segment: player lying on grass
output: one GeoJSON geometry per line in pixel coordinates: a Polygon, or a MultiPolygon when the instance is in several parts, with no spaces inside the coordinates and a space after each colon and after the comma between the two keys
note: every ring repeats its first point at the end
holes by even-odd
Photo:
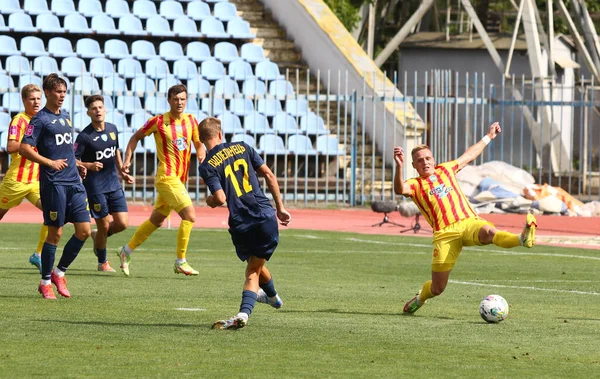
{"type": "Polygon", "coordinates": [[[394,190],[396,194],[412,198],[434,231],[433,242],[432,279],[425,282],[417,295],[404,305],[403,312],[414,313],[429,299],[440,295],[446,288],[450,274],[464,246],[483,245],[493,244],[500,247],[509,248],[520,246],[533,247],[535,231],[537,226],[535,216],[527,213],[525,227],[520,235],[496,229],[493,224],[479,217],[472,208],[459,186],[455,176],[460,170],[479,156],[487,145],[502,131],[499,123],[492,123],[486,136],[469,148],[458,159],[437,165],[430,149],[427,145],[416,146],[412,151],[413,166],[420,176],[403,182],[402,173],[404,162],[404,151],[402,147],[394,148],[394,157],[396,164],[396,171],[394,179],[394,190]]]}

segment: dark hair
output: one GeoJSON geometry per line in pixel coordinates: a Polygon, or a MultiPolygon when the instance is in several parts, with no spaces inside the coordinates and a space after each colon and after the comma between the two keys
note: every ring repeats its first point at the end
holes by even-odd
{"type": "Polygon", "coordinates": [[[185,85],[181,84],[177,84],[169,88],[168,93],[168,99],[170,99],[180,93],[185,92],[187,96],[187,89],[185,85]]]}
{"type": "Polygon", "coordinates": [[[199,136],[201,141],[205,141],[218,135],[221,130],[221,120],[217,118],[213,117],[206,117],[199,125],[199,136]]]}
{"type": "Polygon", "coordinates": [[[67,89],[67,84],[65,80],[57,75],[56,73],[51,73],[43,80],[43,84],[42,86],[44,91],[48,91],[52,90],[57,89],[58,86],[63,85],[64,85],[65,89],[67,89]]]}
{"type": "Polygon", "coordinates": [[[103,96],[99,94],[95,94],[95,95],[88,96],[85,100],[85,107],[88,108],[95,102],[97,101],[101,101],[104,105],[104,98],[103,96]]]}

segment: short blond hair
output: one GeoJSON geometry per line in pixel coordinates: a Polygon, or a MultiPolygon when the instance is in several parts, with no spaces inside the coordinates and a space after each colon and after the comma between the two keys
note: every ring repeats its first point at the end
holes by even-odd
{"type": "Polygon", "coordinates": [[[34,84],[26,84],[21,90],[21,96],[23,100],[27,99],[31,93],[36,92],[42,92],[41,88],[38,85],[34,84]]]}
{"type": "Polygon", "coordinates": [[[430,147],[426,144],[421,144],[414,147],[411,152],[411,156],[413,159],[414,161],[415,154],[419,151],[424,150],[426,149],[431,151],[430,147]]]}
{"type": "Polygon", "coordinates": [[[206,117],[199,125],[199,136],[201,141],[206,141],[211,138],[217,137],[219,132],[221,131],[221,120],[217,118],[213,117],[206,117]]]}

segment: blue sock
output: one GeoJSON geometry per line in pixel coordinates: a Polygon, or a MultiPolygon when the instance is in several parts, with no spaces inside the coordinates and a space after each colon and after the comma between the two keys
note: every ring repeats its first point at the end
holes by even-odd
{"type": "Polygon", "coordinates": [[[57,268],[65,273],[70,264],[74,261],[85,242],[80,240],[74,235],[73,235],[64,247],[62,255],[57,268]]]}
{"type": "Polygon", "coordinates": [[[97,256],[98,260],[98,263],[101,264],[105,263],[107,259],[107,249],[105,248],[103,249],[96,249],[97,256]]]}
{"type": "Polygon", "coordinates": [[[263,284],[260,285],[260,288],[264,290],[268,297],[273,297],[277,295],[277,291],[275,290],[273,278],[271,278],[267,283],[263,284]]]}
{"type": "Polygon", "coordinates": [[[240,308],[240,313],[246,313],[246,314],[250,315],[255,305],[255,303],[257,298],[257,294],[255,292],[247,290],[242,291],[242,300],[240,308]]]}
{"type": "Polygon", "coordinates": [[[42,270],[42,280],[50,280],[51,274],[54,264],[57,247],[56,245],[52,245],[46,242],[43,245],[41,254],[42,270]]]}

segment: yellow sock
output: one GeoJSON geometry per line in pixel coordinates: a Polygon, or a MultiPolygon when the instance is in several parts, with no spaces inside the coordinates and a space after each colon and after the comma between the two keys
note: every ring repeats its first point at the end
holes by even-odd
{"type": "Polygon", "coordinates": [[[47,226],[43,224],[40,229],[39,239],[38,244],[35,251],[36,253],[40,253],[41,254],[42,249],[48,234],[48,228],[47,226]]]}
{"type": "Polygon", "coordinates": [[[145,241],[145,240],[158,228],[147,219],[136,231],[127,245],[133,251],[145,241]]]}
{"type": "Polygon", "coordinates": [[[431,291],[431,289],[432,281],[430,280],[424,283],[419,296],[419,303],[423,303],[427,300],[434,297],[434,296],[431,291]]]}
{"type": "Polygon", "coordinates": [[[177,259],[185,259],[190,236],[193,225],[193,222],[185,220],[182,220],[178,230],[177,239],[177,259]]]}
{"type": "Polygon", "coordinates": [[[498,231],[494,236],[492,242],[494,245],[505,248],[511,248],[515,247],[520,246],[519,236],[515,234],[509,232],[503,231],[498,231]]]}

